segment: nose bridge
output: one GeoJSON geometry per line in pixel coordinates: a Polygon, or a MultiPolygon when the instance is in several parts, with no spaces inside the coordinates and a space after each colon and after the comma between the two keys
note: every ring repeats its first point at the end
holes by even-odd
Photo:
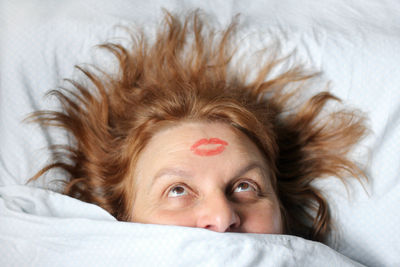
{"type": "Polygon", "coordinates": [[[203,197],[199,209],[199,213],[198,218],[197,227],[204,228],[215,231],[219,232],[223,232],[227,231],[231,228],[238,227],[240,223],[240,219],[234,208],[230,202],[227,198],[224,192],[220,190],[216,190],[203,197]]]}

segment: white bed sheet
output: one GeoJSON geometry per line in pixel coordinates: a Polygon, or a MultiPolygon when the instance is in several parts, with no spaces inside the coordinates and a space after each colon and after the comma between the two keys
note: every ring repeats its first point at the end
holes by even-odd
{"type": "Polygon", "coordinates": [[[78,200],[56,193],[49,193],[42,189],[17,186],[0,187],[0,216],[4,217],[0,231],[0,266],[36,266],[203,266],[324,266],[328,261],[331,266],[362,266],[321,243],[309,241],[294,236],[227,233],[219,233],[203,229],[198,229],[185,227],[118,222],[105,211],[95,205],[83,204],[78,200]]]}
{"type": "MultiPolygon", "coordinates": [[[[294,47],[298,48],[298,56],[307,64],[324,73],[324,79],[332,81],[331,91],[347,103],[368,113],[372,134],[358,146],[355,155],[368,163],[370,183],[367,187],[369,197],[357,183],[351,187],[349,199],[344,188],[333,178],[320,183],[333,203],[333,214],[337,222],[338,236],[331,246],[351,258],[369,266],[395,266],[400,264],[400,169],[400,15],[400,1],[369,1],[264,1],[258,0],[247,3],[239,1],[123,1],[90,0],[52,1],[48,0],[10,1],[0,0],[0,138],[0,185],[21,185],[42,166],[46,163],[49,155],[45,147],[65,138],[59,132],[48,132],[38,126],[21,124],[21,120],[31,111],[55,107],[51,99],[43,98],[45,92],[62,84],[62,79],[74,77],[73,64],[89,63],[100,59],[94,57],[93,46],[121,34],[113,25],[135,23],[152,29],[162,14],[160,7],[179,12],[198,7],[215,18],[212,23],[225,26],[236,13],[241,12],[245,31],[259,33],[259,39],[243,42],[243,49],[252,49],[263,44],[271,32],[279,32],[287,50],[294,47]]],[[[11,219],[5,214],[0,223],[0,227],[10,227],[4,223],[11,219]]],[[[36,187],[43,187],[43,183],[35,183],[36,187]]],[[[52,219],[43,217],[44,222],[52,219]]]]}

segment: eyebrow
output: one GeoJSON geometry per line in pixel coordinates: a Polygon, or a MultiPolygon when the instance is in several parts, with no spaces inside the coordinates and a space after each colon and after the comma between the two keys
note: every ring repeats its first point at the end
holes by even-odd
{"type": "Polygon", "coordinates": [[[251,170],[256,169],[262,170],[261,171],[263,175],[263,178],[267,179],[267,171],[265,167],[261,164],[257,162],[250,162],[249,164],[245,165],[245,167],[241,169],[233,176],[234,178],[235,179],[243,175],[251,170]]]}
{"type": "MultiPolygon", "coordinates": [[[[178,176],[182,178],[189,179],[193,178],[193,175],[189,172],[183,169],[177,168],[164,168],[157,172],[157,173],[154,177],[151,183],[150,188],[153,187],[154,183],[161,178],[167,176],[178,176]]],[[[261,181],[265,183],[265,181],[263,180],[267,179],[267,171],[263,165],[257,162],[250,162],[250,163],[246,165],[242,168],[237,171],[233,176],[232,180],[237,178],[254,169],[258,169],[261,170],[262,175],[264,179],[261,181]]]]}
{"type": "Polygon", "coordinates": [[[152,187],[157,180],[164,176],[178,176],[180,177],[189,179],[193,177],[193,175],[187,171],[184,170],[179,168],[164,168],[157,172],[153,179],[150,187],[152,187]]]}

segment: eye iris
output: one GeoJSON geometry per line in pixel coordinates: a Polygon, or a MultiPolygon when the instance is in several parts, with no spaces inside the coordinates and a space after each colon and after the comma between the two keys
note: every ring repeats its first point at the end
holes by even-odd
{"type": "Polygon", "coordinates": [[[179,195],[180,194],[184,193],[184,188],[179,186],[174,188],[173,188],[172,192],[175,194],[179,195]]]}
{"type": "Polygon", "coordinates": [[[249,184],[247,183],[240,183],[239,186],[241,189],[246,190],[249,188],[249,184]]]}

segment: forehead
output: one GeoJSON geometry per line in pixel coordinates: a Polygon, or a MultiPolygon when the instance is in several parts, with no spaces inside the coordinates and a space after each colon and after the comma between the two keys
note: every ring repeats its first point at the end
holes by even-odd
{"type": "MultiPolygon", "coordinates": [[[[144,150],[144,152],[150,152],[155,149],[159,153],[166,153],[170,154],[174,152],[191,152],[195,154],[196,148],[208,148],[214,152],[213,148],[223,147],[232,152],[232,148],[237,152],[261,155],[254,143],[243,133],[237,129],[225,123],[186,122],[181,124],[164,129],[154,135],[144,150]]],[[[222,153],[222,151],[217,151],[214,153],[198,153],[196,155],[212,157],[219,154],[226,155],[226,153],[222,153]]]]}
{"type": "Polygon", "coordinates": [[[218,161],[224,164],[228,161],[254,162],[255,161],[264,164],[264,158],[255,144],[243,133],[239,130],[227,124],[223,123],[185,122],[164,129],[156,133],[151,139],[139,156],[136,169],[144,168],[166,167],[160,165],[176,164],[174,165],[190,164],[194,162],[203,163],[218,161]]]}

